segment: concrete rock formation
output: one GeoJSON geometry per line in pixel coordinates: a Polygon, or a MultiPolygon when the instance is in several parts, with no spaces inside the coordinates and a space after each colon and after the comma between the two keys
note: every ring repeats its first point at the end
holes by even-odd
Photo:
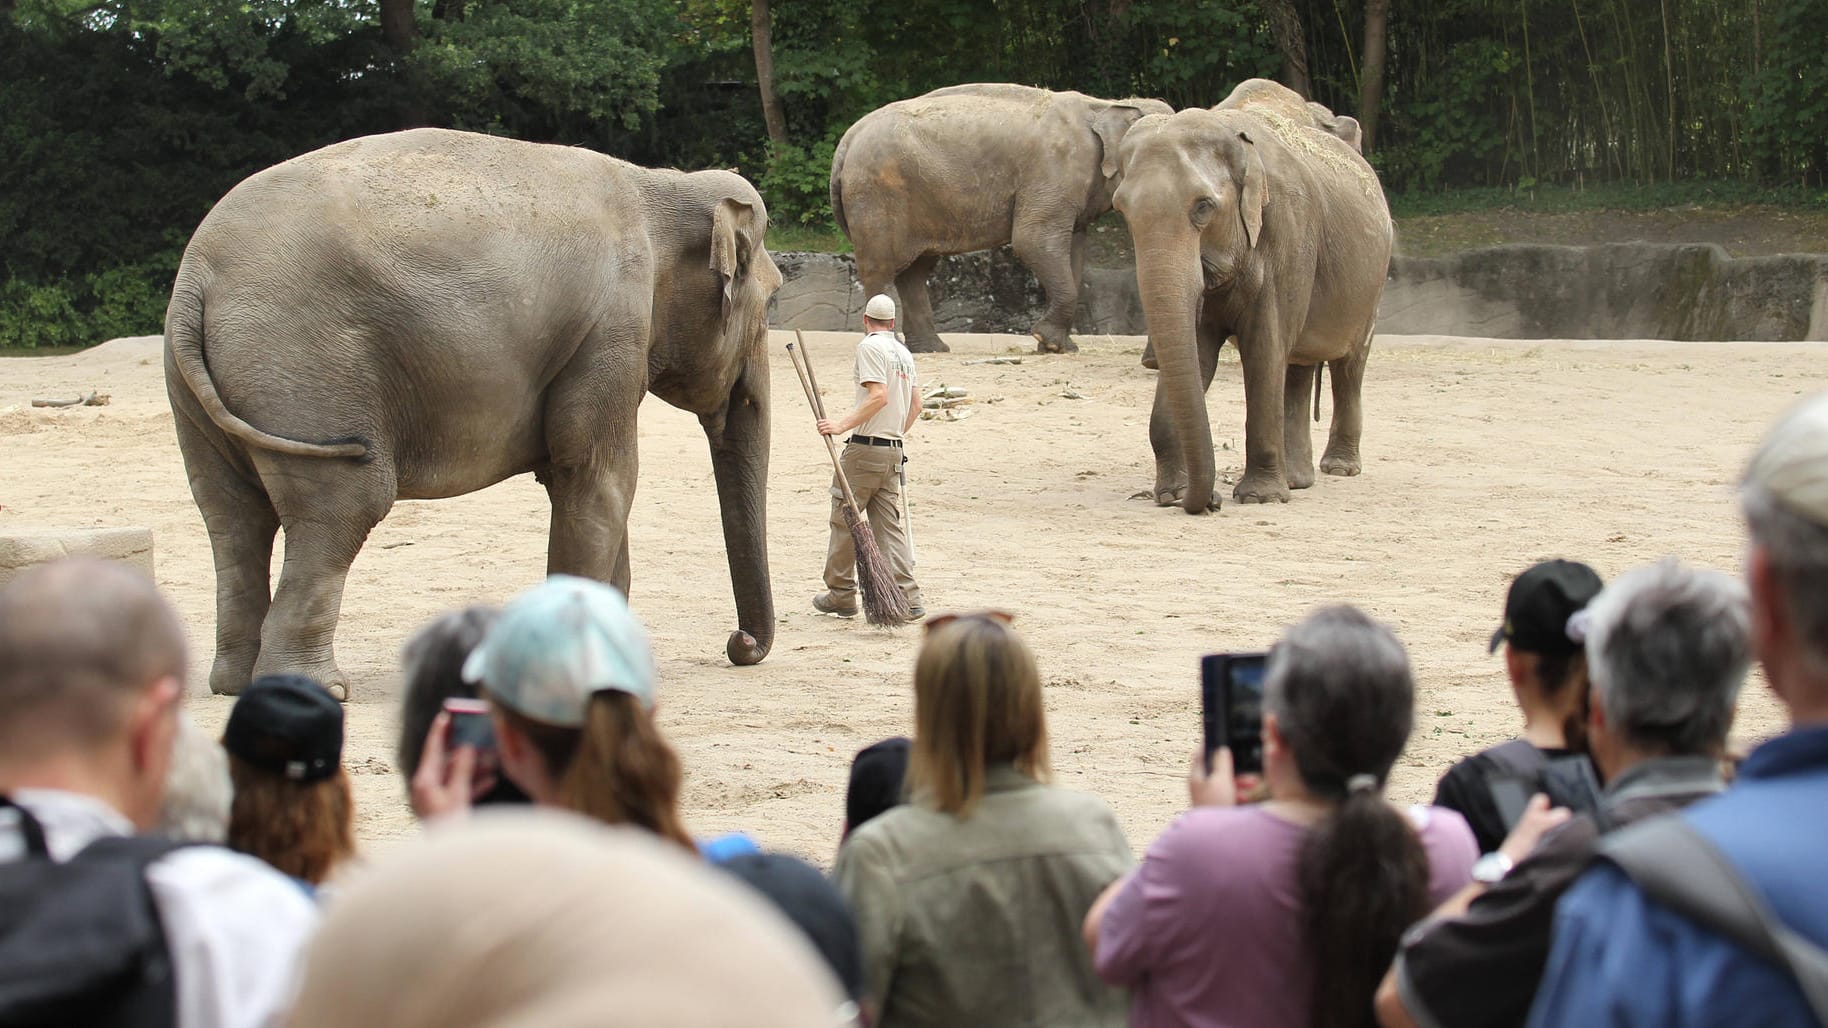
{"type": "MultiPolygon", "coordinates": [[[[1828,254],[1732,258],[1718,245],[1630,243],[1583,247],[1508,244],[1439,258],[1393,257],[1376,330],[1387,334],[1433,334],[1512,338],[1828,341],[1828,254]]],[[[941,259],[929,285],[939,331],[1023,333],[1042,314],[1046,300],[1034,279],[1006,249],[941,259]]],[[[859,329],[863,297],[849,256],[786,252],[774,256],[786,280],[777,295],[771,321],[774,327],[837,331],[859,329]]],[[[1087,267],[1074,333],[1135,335],[1147,333],[1133,269],[1087,267]]]]}
{"type": "Polygon", "coordinates": [[[90,529],[28,529],[0,533],[0,585],[33,566],[47,563],[62,557],[78,555],[125,561],[138,567],[150,576],[154,574],[154,548],[152,531],[146,527],[90,529]]]}

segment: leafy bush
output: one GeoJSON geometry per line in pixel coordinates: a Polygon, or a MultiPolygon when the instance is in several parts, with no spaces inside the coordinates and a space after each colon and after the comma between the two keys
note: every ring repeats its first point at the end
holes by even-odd
{"type": "Polygon", "coordinates": [[[768,166],[758,186],[768,207],[771,221],[781,224],[796,224],[804,226],[832,225],[833,217],[830,201],[830,176],[836,142],[828,140],[806,148],[791,144],[770,147],[768,166]]]}

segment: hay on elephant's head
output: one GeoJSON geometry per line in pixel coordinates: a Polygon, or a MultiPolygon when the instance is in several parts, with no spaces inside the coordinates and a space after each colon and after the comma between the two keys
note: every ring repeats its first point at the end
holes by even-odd
{"type": "Polygon", "coordinates": [[[1297,153],[1357,179],[1366,197],[1378,195],[1379,190],[1377,180],[1367,164],[1340,139],[1315,127],[1305,118],[1298,120],[1290,117],[1278,108],[1265,104],[1246,104],[1236,108],[1266,123],[1284,145],[1297,153]]]}

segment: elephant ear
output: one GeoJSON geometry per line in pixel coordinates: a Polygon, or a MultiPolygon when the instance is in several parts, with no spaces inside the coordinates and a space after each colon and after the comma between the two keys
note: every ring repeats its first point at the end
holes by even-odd
{"type": "Polygon", "coordinates": [[[747,273],[757,241],[756,225],[758,213],[755,205],[734,197],[726,197],[718,202],[714,212],[710,243],[710,267],[722,278],[723,316],[728,318],[738,281],[747,273]]]}
{"type": "Polygon", "coordinates": [[[1107,180],[1116,176],[1119,170],[1119,144],[1126,133],[1145,113],[1141,107],[1129,104],[1112,104],[1093,112],[1088,120],[1102,147],[1101,174],[1107,180]]]}
{"type": "Polygon", "coordinates": [[[1269,200],[1269,185],[1265,166],[1253,142],[1246,133],[1240,132],[1239,139],[1245,144],[1243,148],[1244,154],[1239,212],[1250,247],[1255,248],[1261,233],[1264,209],[1269,200]]]}

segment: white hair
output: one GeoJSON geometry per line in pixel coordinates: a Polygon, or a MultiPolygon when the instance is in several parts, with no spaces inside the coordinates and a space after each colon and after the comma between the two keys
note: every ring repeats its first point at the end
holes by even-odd
{"type": "Polygon", "coordinates": [[[1713,755],[1723,748],[1732,719],[1734,703],[1751,661],[1749,602],[1742,582],[1716,571],[1687,568],[1671,557],[1627,572],[1603,589],[1590,603],[1585,647],[1590,680],[1609,727],[1631,743],[1674,755],[1713,755]]]}
{"type": "Polygon", "coordinates": [[[1755,453],[1744,476],[1740,497],[1751,541],[1772,569],[1787,616],[1795,625],[1802,658],[1820,674],[1828,677],[1828,392],[1804,400],[1780,419],[1755,453]]]}
{"type": "Polygon", "coordinates": [[[155,834],[182,841],[220,843],[226,839],[233,794],[226,753],[221,745],[202,731],[186,713],[180,711],[162,806],[155,834]]]}

